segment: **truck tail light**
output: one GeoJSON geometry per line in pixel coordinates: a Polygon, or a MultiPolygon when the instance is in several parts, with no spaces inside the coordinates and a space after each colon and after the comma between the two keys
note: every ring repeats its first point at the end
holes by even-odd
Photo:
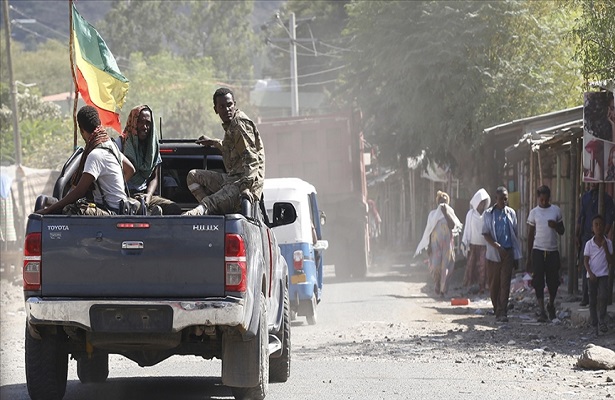
{"type": "Polygon", "coordinates": [[[37,291],[41,289],[41,265],[42,267],[41,259],[42,237],[40,232],[33,232],[26,236],[24,247],[24,261],[22,275],[23,273],[23,286],[24,290],[37,291]]]}
{"type": "Polygon", "coordinates": [[[239,234],[226,234],[225,239],[225,291],[243,292],[246,291],[247,271],[246,253],[244,240],[239,234]]]}
{"type": "Polygon", "coordinates": [[[297,250],[293,252],[293,265],[295,270],[302,270],[303,268],[303,263],[304,255],[302,250],[297,250]]]}

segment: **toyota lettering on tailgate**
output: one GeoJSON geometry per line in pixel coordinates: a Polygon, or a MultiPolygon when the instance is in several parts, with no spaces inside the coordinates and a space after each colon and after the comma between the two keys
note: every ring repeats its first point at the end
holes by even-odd
{"type": "Polygon", "coordinates": [[[49,225],[47,227],[49,231],[69,231],[69,226],[67,225],[49,225]]]}

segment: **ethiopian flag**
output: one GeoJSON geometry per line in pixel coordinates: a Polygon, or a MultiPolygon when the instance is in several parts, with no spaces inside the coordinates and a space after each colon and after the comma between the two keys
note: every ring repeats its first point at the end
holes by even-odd
{"type": "Polygon", "coordinates": [[[114,57],[94,27],[84,20],[73,5],[72,12],[73,20],[72,31],[74,47],[74,64],[77,88],[86,103],[98,109],[102,125],[112,127],[118,132],[122,133],[119,117],[119,110],[124,104],[129,82],[121,73],[114,57]]]}

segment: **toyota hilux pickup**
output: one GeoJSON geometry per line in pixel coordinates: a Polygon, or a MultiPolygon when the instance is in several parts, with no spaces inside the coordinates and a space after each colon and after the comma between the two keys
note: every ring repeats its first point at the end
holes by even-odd
{"type": "MultiPolygon", "coordinates": [[[[194,355],[209,359],[222,359],[222,383],[230,387],[236,399],[265,398],[269,382],[285,382],[290,374],[290,317],[287,264],[281,255],[272,227],[293,223],[297,213],[291,203],[276,203],[269,222],[262,202],[251,204],[247,200],[242,202],[242,213],[198,216],[132,215],[92,216],[31,214],[28,219],[24,248],[23,283],[27,318],[25,333],[25,362],[28,393],[32,399],[62,399],[66,390],[69,356],[76,360],[78,377],[81,382],[104,382],[109,375],[109,354],[120,354],[144,367],[154,365],[174,355],[194,355]]],[[[192,168],[224,170],[220,154],[215,150],[197,145],[192,141],[161,141],[161,152],[163,163],[159,191],[168,196],[186,210],[197,205],[186,185],[186,174],[192,168]]],[[[68,192],[70,177],[79,163],[82,149],[78,149],[66,163],[54,189],[53,197],[60,198],[68,192]]],[[[41,195],[37,200],[37,209],[48,200],[41,195]]]]}

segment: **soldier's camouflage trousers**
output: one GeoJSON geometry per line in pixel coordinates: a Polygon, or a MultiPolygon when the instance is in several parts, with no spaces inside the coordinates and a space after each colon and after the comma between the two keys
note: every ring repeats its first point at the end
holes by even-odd
{"type": "Polygon", "coordinates": [[[239,186],[233,178],[229,178],[227,174],[214,171],[194,169],[189,172],[187,176],[187,186],[199,203],[206,206],[210,214],[220,214],[237,213],[241,211],[240,191],[239,186]]]}

